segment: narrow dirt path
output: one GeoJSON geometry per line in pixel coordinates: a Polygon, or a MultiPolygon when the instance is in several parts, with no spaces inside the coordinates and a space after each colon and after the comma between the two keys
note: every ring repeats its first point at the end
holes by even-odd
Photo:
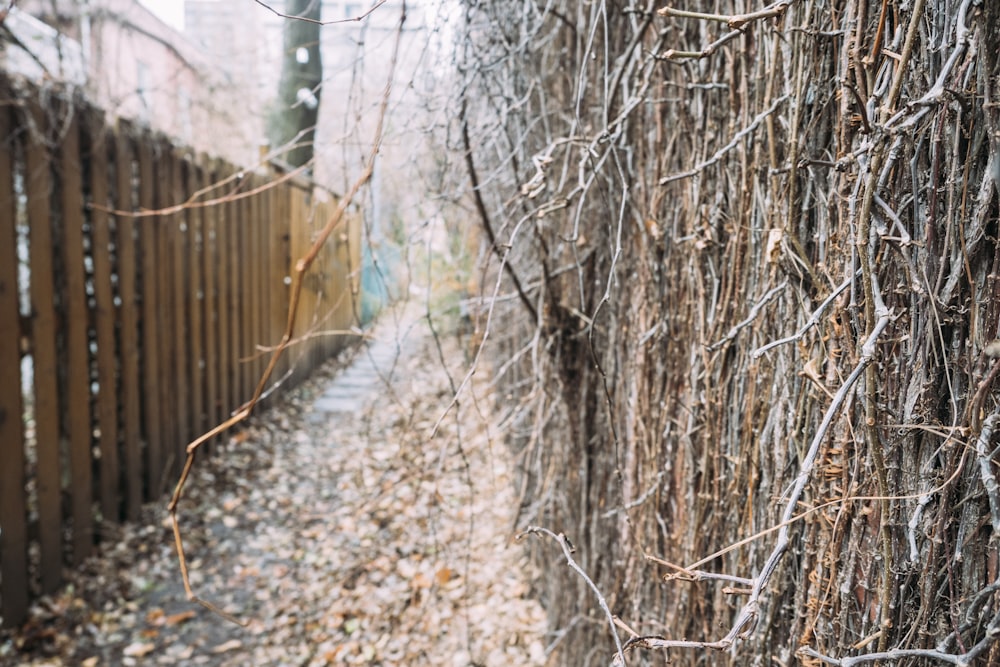
{"type": "MultiPolygon", "coordinates": [[[[442,421],[435,439],[428,436],[452,394],[433,339],[410,310],[400,322],[387,315],[368,346],[342,372],[323,371],[225,445],[217,457],[198,463],[181,510],[193,582],[198,594],[246,622],[242,628],[185,601],[163,506],[151,508],[146,525],[122,527],[121,542],[105,550],[68,589],[41,604],[23,632],[6,637],[0,649],[3,664],[164,665],[544,665],[543,612],[528,597],[526,562],[521,547],[511,541],[516,502],[506,449],[490,440],[486,422],[470,399],[442,421]]],[[[443,339],[445,359],[463,357],[453,339],[443,339]]]]}

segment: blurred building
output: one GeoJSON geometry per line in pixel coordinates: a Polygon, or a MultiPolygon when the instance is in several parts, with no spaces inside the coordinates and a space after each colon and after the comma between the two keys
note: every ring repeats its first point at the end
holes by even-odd
{"type": "Polygon", "coordinates": [[[252,108],[243,103],[245,92],[225,61],[215,61],[177,29],[169,26],[136,0],[20,0],[5,20],[1,35],[0,67],[33,80],[58,82],[83,88],[88,97],[113,117],[131,118],[196,149],[221,156],[239,164],[250,164],[256,159],[261,138],[260,126],[252,108]]]}

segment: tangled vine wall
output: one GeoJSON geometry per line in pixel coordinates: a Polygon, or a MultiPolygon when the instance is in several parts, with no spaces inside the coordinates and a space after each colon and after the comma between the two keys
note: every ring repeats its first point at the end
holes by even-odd
{"type": "Polygon", "coordinates": [[[1000,267],[998,204],[1000,182],[1000,4],[986,0],[780,0],[768,6],[746,0],[604,1],[465,0],[459,138],[476,194],[473,209],[492,245],[482,326],[504,389],[505,426],[522,467],[521,522],[561,533],[573,544],[531,537],[534,559],[547,570],[537,585],[555,631],[552,648],[559,664],[798,664],[991,664],[998,661],[1000,488],[997,482],[1000,267]],[[586,576],[565,566],[560,543],[586,576]],[[620,621],[611,624],[598,597],[620,621]]]}

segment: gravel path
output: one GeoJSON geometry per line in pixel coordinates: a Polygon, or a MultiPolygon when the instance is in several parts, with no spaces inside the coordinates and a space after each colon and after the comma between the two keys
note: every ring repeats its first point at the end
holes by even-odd
{"type": "MultiPolygon", "coordinates": [[[[331,363],[279,405],[255,418],[250,427],[231,438],[215,457],[198,462],[180,510],[193,584],[198,594],[246,623],[243,628],[185,600],[163,505],[148,508],[140,525],[126,525],[63,591],[42,601],[21,631],[0,637],[0,664],[59,665],[452,665],[457,666],[544,665],[544,614],[529,597],[524,550],[511,540],[516,503],[508,454],[500,442],[492,442],[480,411],[489,401],[464,399],[460,410],[444,418],[434,439],[428,437],[452,394],[434,342],[412,315],[399,323],[387,314],[368,346],[348,365],[331,363]]],[[[457,343],[443,340],[445,359],[462,359],[457,343]]]]}

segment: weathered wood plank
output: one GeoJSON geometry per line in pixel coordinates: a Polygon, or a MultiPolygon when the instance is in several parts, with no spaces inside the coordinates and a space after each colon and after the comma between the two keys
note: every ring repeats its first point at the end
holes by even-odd
{"type": "Polygon", "coordinates": [[[0,141],[3,147],[0,151],[0,372],[5,380],[0,384],[0,466],[0,602],[0,612],[7,627],[18,625],[24,620],[28,605],[28,543],[26,495],[24,412],[21,369],[21,342],[17,244],[17,206],[14,182],[13,120],[10,108],[1,108],[0,113],[0,141]]]}
{"type": "MultiPolygon", "coordinates": [[[[159,221],[154,217],[137,218],[141,259],[141,303],[142,357],[141,374],[143,385],[142,420],[146,445],[145,480],[145,499],[150,500],[157,495],[162,475],[163,434],[160,395],[161,375],[160,354],[159,289],[158,280],[159,270],[157,249],[159,221]]],[[[156,175],[154,170],[152,146],[144,141],[138,143],[139,187],[139,209],[151,210],[155,207],[154,186],[156,175]]]]}
{"type": "MultiPolygon", "coordinates": [[[[228,204],[221,203],[212,207],[213,217],[215,224],[215,248],[217,267],[216,286],[217,346],[217,356],[216,363],[219,387],[219,409],[221,420],[227,418],[234,405],[231,365],[232,349],[230,300],[231,292],[232,257],[229,251],[230,235],[230,209],[228,204]]],[[[226,171],[217,161],[213,169],[213,178],[221,179],[226,171]]],[[[218,198],[222,192],[221,188],[213,191],[213,197],[218,198]]]]}
{"type": "MultiPolygon", "coordinates": [[[[25,161],[26,165],[25,180],[29,234],[30,291],[32,312],[31,335],[34,387],[34,413],[45,417],[36,420],[36,472],[40,558],[40,583],[42,592],[52,592],[61,582],[62,552],[62,525],[60,487],[59,418],[61,414],[58,387],[59,364],[57,355],[54,271],[54,247],[50,202],[53,186],[48,152],[40,137],[33,132],[26,134],[25,161]]],[[[33,126],[39,132],[45,132],[44,116],[36,103],[29,103],[28,110],[33,126]]]]}
{"type": "Polygon", "coordinates": [[[59,148],[63,267],[62,295],[66,328],[65,335],[67,370],[66,379],[67,413],[66,436],[69,443],[70,480],[70,496],[72,503],[72,563],[78,564],[91,553],[93,542],[92,476],[91,457],[92,438],[91,431],[87,296],[85,289],[84,244],[84,227],[79,114],[72,114],[59,148]]]}
{"type": "MultiPolygon", "coordinates": [[[[271,217],[270,221],[269,262],[272,269],[272,276],[270,285],[271,297],[271,318],[273,325],[272,344],[279,344],[286,328],[289,291],[287,279],[291,275],[289,271],[289,223],[287,213],[288,187],[283,185],[271,190],[270,203],[271,217]]],[[[290,350],[285,350],[275,370],[283,378],[290,368],[290,350]]]]}
{"type": "MultiPolygon", "coordinates": [[[[218,255],[217,250],[218,206],[212,206],[202,209],[202,270],[203,284],[202,319],[205,332],[204,347],[205,407],[205,418],[209,429],[221,423],[223,402],[220,393],[219,370],[220,341],[219,318],[219,293],[217,279],[218,255]]],[[[213,183],[215,176],[212,164],[207,157],[202,156],[200,177],[201,187],[207,187],[213,183]]],[[[214,191],[209,191],[204,198],[214,197],[214,191]]],[[[209,452],[213,443],[209,442],[205,446],[209,452]]]]}
{"type": "MultiPolygon", "coordinates": [[[[174,317],[175,290],[173,276],[175,268],[173,258],[175,247],[174,228],[176,224],[174,215],[163,213],[155,218],[157,241],[157,317],[161,333],[158,350],[161,373],[157,387],[162,419],[162,444],[159,476],[154,482],[153,492],[155,498],[159,498],[169,486],[175,464],[178,428],[176,406],[178,391],[175,361],[177,344],[174,317]]],[[[155,203],[156,209],[162,211],[173,204],[173,158],[171,145],[162,139],[156,143],[156,164],[155,203]]]]}
{"type": "MultiPolygon", "coordinates": [[[[117,233],[117,269],[119,300],[119,349],[120,357],[119,384],[125,480],[125,517],[132,521],[137,520],[143,497],[143,466],[141,418],[141,402],[139,316],[137,281],[136,233],[142,228],[135,218],[125,215],[116,217],[117,233]]],[[[122,211],[132,211],[137,203],[138,193],[133,187],[133,146],[125,126],[121,126],[113,138],[115,159],[116,207],[122,211]]]]}
{"type": "MultiPolygon", "coordinates": [[[[287,209],[290,228],[290,252],[289,275],[296,279],[296,264],[307,251],[310,232],[306,218],[302,192],[298,187],[288,187],[287,209]]],[[[294,336],[297,341],[305,334],[311,317],[313,299],[312,292],[305,277],[303,275],[298,304],[294,320],[294,336]]],[[[312,341],[302,340],[291,348],[289,361],[295,369],[295,374],[300,378],[308,363],[312,341]]]]}
{"type": "Polygon", "coordinates": [[[97,340],[97,373],[98,377],[97,424],[99,435],[99,495],[102,518],[106,521],[117,522],[119,518],[119,469],[117,368],[119,356],[115,341],[116,315],[112,282],[112,239],[109,216],[101,207],[109,206],[108,167],[108,145],[104,135],[104,118],[94,114],[89,123],[91,142],[91,158],[90,177],[92,202],[96,205],[91,209],[92,247],[94,274],[94,311],[93,318],[97,340]]]}
{"type": "MultiPolygon", "coordinates": [[[[172,215],[169,230],[172,243],[172,314],[174,351],[173,366],[175,392],[169,404],[174,411],[176,428],[172,448],[173,454],[171,472],[173,476],[178,475],[185,456],[185,447],[192,438],[192,425],[190,395],[193,389],[193,382],[190,376],[190,341],[193,334],[188,324],[189,270],[190,210],[183,210],[172,215]]],[[[186,199],[184,188],[184,165],[181,155],[171,147],[170,154],[171,188],[168,206],[181,205],[186,199]]]]}
{"type": "Polygon", "coordinates": [[[241,392],[244,401],[251,399],[255,380],[253,360],[255,339],[254,332],[254,324],[252,319],[253,277],[252,232],[252,222],[249,198],[244,197],[238,201],[240,212],[239,227],[239,252],[238,256],[241,260],[239,265],[240,277],[240,326],[241,340],[240,344],[241,392]]]}
{"type": "Polygon", "coordinates": [[[231,201],[226,204],[227,214],[227,242],[226,249],[229,279],[227,307],[229,314],[230,353],[228,361],[229,365],[231,396],[230,411],[235,410],[249,397],[244,395],[244,387],[242,381],[242,365],[240,361],[242,350],[242,339],[240,331],[242,324],[240,317],[242,296],[241,291],[241,265],[246,261],[240,254],[240,208],[237,201],[231,201]]]}
{"type": "MultiPolygon", "coordinates": [[[[197,437],[206,431],[207,420],[205,382],[205,365],[204,351],[205,347],[204,302],[207,298],[203,277],[204,257],[209,249],[206,240],[203,209],[195,207],[188,210],[188,224],[189,274],[188,293],[189,351],[190,403],[192,436],[197,437]]],[[[185,201],[202,187],[201,169],[190,159],[186,164],[187,168],[185,187],[185,201]]]]}
{"type": "MultiPolygon", "coordinates": [[[[266,269],[262,256],[261,231],[263,219],[261,211],[261,197],[257,195],[247,199],[248,214],[247,227],[249,250],[251,260],[249,268],[250,287],[249,298],[250,311],[249,318],[251,339],[250,344],[251,364],[251,385],[255,388],[259,382],[264,366],[264,355],[260,351],[260,346],[265,345],[267,341],[263,332],[263,318],[262,314],[263,296],[263,280],[266,269]]],[[[248,187],[253,188],[257,185],[256,179],[251,179],[248,187]]]]}

